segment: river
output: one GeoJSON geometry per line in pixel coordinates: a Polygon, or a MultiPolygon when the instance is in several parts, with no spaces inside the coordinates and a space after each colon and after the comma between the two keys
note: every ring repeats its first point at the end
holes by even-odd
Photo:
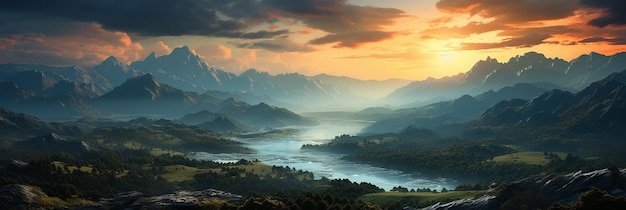
{"type": "Polygon", "coordinates": [[[351,162],[340,159],[342,155],[322,152],[299,150],[303,144],[322,144],[330,141],[336,136],[343,134],[355,135],[370,123],[359,121],[327,121],[315,126],[298,128],[301,132],[297,135],[269,139],[265,138],[235,139],[246,144],[246,146],[256,150],[255,154],[226,154],[196,153],[197,159],[211,160],[219,162],[233,162],[242,159],[253,160],[257,159],[269,165],[286,166],[300,170],[309,171],[313,173],[316,179],[323,177],[331,179],[342,179],[346,178],[354,182],[369,182],[388,191],[395,186],[402,186],[410,189],[427,188],[441,190],[442,188],[453,189],[458,185],[457,181],[444,178],[429,177],[419,174],[408,174],[400,171],[351,162]]]}

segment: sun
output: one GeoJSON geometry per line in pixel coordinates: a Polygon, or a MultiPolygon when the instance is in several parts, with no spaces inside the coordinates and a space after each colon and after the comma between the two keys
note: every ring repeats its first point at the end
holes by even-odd
{"type": "Polygon", "coordinates": [[[449,52],[445,52],[441,54],[440,57],[442,62],[447,63],[451,61],[452,59],[452,54],[449,52]]]}

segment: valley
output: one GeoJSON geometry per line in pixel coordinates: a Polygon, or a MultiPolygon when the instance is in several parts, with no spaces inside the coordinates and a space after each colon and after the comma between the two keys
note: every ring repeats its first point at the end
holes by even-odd
{"type": "MultiPolygon", "coordinates": [[[[623,54],[608,56],[593,53],[568,61],[550,58],[535,52],[514,57],[504,64],[490,58],[478,62],[467,72],[456,77],[410,82],[399,80],[376,81],[321,75],[311,77],[296,73],[277,74],[248,70],[238,75],[210,67],[187,47],[181,47],[164,56],[151,55],[127,66],[112,56],[93,67],[53,67],[41,65],[0,64],[0,143],[2,151],[0,155],[0,185],[41,195],[37,202],[25,203],[23,207],[93,208],[99,205],[115,205],[104,199],[116,200],[130,192],[133,205],[141,205],[141,199],[157,199],[159,195],[178,196],[174,191],[183,191],[202,197],[208,188],[234,194],[234,200],[209,199],[180,205],[236,209],[247,205],[298,206],[350,206],[360,209],[415,207],[434,207],[442,202],[465,206],[462,199],[477,199],[480,205],[508,206],[528,197],[528,192],[541,194],[553,190],[528,184],[511,189],[525,179],[552,179],[560,183],[564,179],[595,171],[601,178],[592,183],[580,183],[583,188],[551,197],[535,207],[546,208],[563,202],[574,205],[577,197],[597,186],[603,186],[602,190],[621,189],[626,145],[623,141],[626,111],[625,70],[618,68],[624,61],[623,54]],[[375,94],[365,98],[367,87],[378,89],[375,94]],[[506,202],[494,203],[493,196],[501,196],[506,202]],[[577,73],[562,77],[564,69],[577,73]],[[560,77],[558,81],[542,79],[560,77]],[[610,178],[614,184],[605,185],[610,178]],[[578,65],[584,61],[591,65],[578,65]]],[[[611,191],[611,196],[624,196],[622,191],[611,191]]]]}

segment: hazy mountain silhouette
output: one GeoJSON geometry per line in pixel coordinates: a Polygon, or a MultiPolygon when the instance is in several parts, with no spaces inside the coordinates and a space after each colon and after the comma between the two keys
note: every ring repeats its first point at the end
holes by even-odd
{"type": "Polygon", "coordinates": [[[541,125],[553,125],[557,124],[568,127],[580,132],[589,131],[594,131],[608,129],[620,129],[625,125],[626,121],[623,117],[626,113],[626,92],[623,87],[626,83],[626,76],[624,71],[619,73],[614,73],[603,79],[593,83],[578,93],[574,94],[565,91],[555,90],[547,92],[531,100],[525,101],[504,101],[497,104],[486,110],[479,118],[480,122],[491,125],[514,124],[541,125]]]}
{"type": "Polygon", "coordinates": [[[190,125],[197,125],[206,122],[216,120],[214,119],[221,115],[220,114],[208,111],[209,110],[203,110],[199,112],[187,114],[178,120],[180,122],[190,125]]]}
{"type": "Polygon", "coordinates": [[[0,133],[4,134],[2,138],[10,138],[18,140],[21,140],[25,138],[52,133],[58,133],[63,135],[68,134],[75,135],[83,133],[78,127],[67,126],[57,123],[47,123],[34,116],[15,112],[0,107],[0,133]]]}
{"type": "Polygon", "coordinates": [[[54,86],[57,82],[55,79],[38,70],[34,70],[30,71],[26,71],[6,73],[4,75],[1,79],[12,82],[19,86],[22,89],[29,91],[42,92],[54,86]]]}
{"type": "Polygon", "coordinates": [[[336,88],[340,89],[344,89],[360,97],[366,98],[371,100],[381,98],[387,95],[397,89],[410,83],[410,80],[396,79],[389,79],[380,81],[374,80],[361,80],[348,77],[344,76],[336,76],[325,74],[320,74],[312,77],[313,78],[323,82],[323,83],[332,85],[336,88]]]}
{"type": "Polygon", "coordinates": [[[222,90],[225,82],[237,76],[231,73],[211,68],[201,59],[196,55],[186,46],[180,48],[176,48],[168,55],[157,57],[153,52],[142,61],[135,61],[129,66],[145,73],[151,73],[161,81],[185,91],[204,92],[210,90],[222,90]]]}
{"type": "Polygon", "coordinates": [[[145,75],[134,77],[129,79],[124,83],[98,98],[93,101],[95,107],[107,113],[114,114],[155,114],[169,116],[180,116],[188,110],[198,109],[198,107],[206,106],[217,102],[218,100],[195,93],[182,91],[165,84],[161,84],[152,74],[145,74],[145,75]]]}
{"type": "Polygon", "coordinates": [[[211,121],[209,121],[199,124],[198,127],[205,128],[214,131],[240,131],[245,129],[245,126],[237,121],[237,120],[231,118],[223,115],[220,115],[211,121]]]}
{"type": "Polygon", "coordinates": [[[115,87],[120,85],[124,83],[128,79],[133,77],[138,76],[138,72],[130,67],[130,66],[120,62],[116,57],[110,56],[105,60],[101,63],[93,67],[94,70],[107,80],[108,80],[111,85],[115,87]]]}
{"type": "Polygon", "coordinates": [[[534,52],[529,52],[523,55],[510,58],[507,62],[501,63],[489,57],[485,60],[478,61],[468,72],[449,77],[438,79],[430,78],[426,80],[413,82],[395,91],[383,100],[398,103],[411,103],[415,101],[426,101],[438,97],[457,97],[464,94],[474,95],[492,89],[497,89],[519,83],[550,83],[566,89],[580,90],[593,82],[601,79],[614,72],[621,71],[626,64],[626,53],[619,53],[611,56],[607,56],[593,52],[587,55],[582,55],[570,61],[566,61],[559,58],[547,58],[542,54],[534,52]]]}
{"type": "Polygon", "coordinates": [[[0,105],[15,111],[36,115],[39,117],[47,119],[60,118],[70,118],[76,116],[83,116],[98,113],[84,101],[87,99],[100,95],[93,84],[82,84],[78,85],[67,80],[63,80],[57,81],[46,76],[43,72],[37,71],[25,71],[18,73],[25,79],[24,81],[16,80],[28,88],[24,90],[20,85],[7,81],[0,81],[0,85],[3,89],[0,92],[0,105]],[[29,82],[28,78],[32,79],[29,82]]]}
{"type": "Polygon", "coordinates": [[[293,104],[299,106],[318,106],[322,104],[332,104],[337,105],[341,102],[353,102],[356,96],[345,89],[341,89],[317,79],[295,73],[272,75],[252,69],[238,75],[217,69],[211,67],[191,51],[187,46],[172,50],[171,54],[157,57],[153,52],[142,61],[135,61],[129,66],[141,72],[151,73],[162,82],[183,90],[203,93],[209,91],[219,91],[233,93],[244,93],[280,101],[282,105],[293,104]],[[308,103],[312,100],[317,100],[315,104],[308,103]]]}
{"type": "Polygon", "coordinates": [[[235,101],[234,99],[230,98],[221,102],[217,107],[216,112],[225,114],[238,120],[247,126],[254,127],[280,127],[298,125],[311,125],[313,122],[287,109],[271,106],[265,103],[261,103],[256,105],[251,105],[244,102],[235,101]]]}
{"type": "Polygon", "coordinates": [[[399,132],[408,127],[428,128],[435,129],[440,132],[450,133],[452,131],[450,125],[466,122],[474,119],[491,106],[503,100],[518,99],[531,99],[549,90],[547,89],[538,87],[532,84],[517,84],[513,86],[501,88],[497,91],[490,90],[474,97],[468,95],[464,95],[454,100],[443,101],[415,108],[400,109],[385,115],[380,116],[379,120],[364,130],[367,132],[376,133],[395,132],[399,132]]]}
{"type": "Polygon", "coordinates": [[[212,112],[224,114],[237,120],[246,125],[257,127],[277,127],[308,124],[310,121],[286,109],[270,106],[264,103],[259,104],[254,106],[244,102],[237,101],[232,98],[221,100],[214,98],[206,94],[200,94],[193,92],[186,92],[181,90],[159,82],[154,75],[150,74],[136,77],[129,79],[123,84],[115,88],[110,92],[91,101],[95,107],[108,114],[143,115],[156,115],[162,117],[172,117],[177,118],[188,113],[201,112],[191,115],[185,116],[181,121],[193,124],[197,124],[215,120],[212,112]],[[202,120],[199,118],[207,118],[202,120]]]}
{"type": "Polygon", "coordinates": [[[48,152],[80,153],[87,151],[91,151],[96,150],[95,148],[83,141],[77,141],[69,140],[55,133],[51,133],[43,135],[34,137],[23,141],[17,142],[14,146],[14,148],[33,151],[48,152]]]}

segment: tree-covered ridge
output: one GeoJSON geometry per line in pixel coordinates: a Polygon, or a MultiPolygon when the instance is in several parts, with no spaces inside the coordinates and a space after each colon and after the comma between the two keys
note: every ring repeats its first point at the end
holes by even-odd
{"type": "Polygon", "coordinates": [[[194,126],[189,126],[181,124],[169,123],[167,125],[151,124],[134,127],[133,126],[111,127],[97,128],[88,134],[83,138],[95,145],[101,145],[111,148],[137,147],[152,148],[165,148],[178,151],[187,151],[196,152],[200,151],[211,152],[237,152],[246,153],[253,152],[252,150],[243,146],[242,143],[231,140],[226,137],[208,130],[194,126]]]}
{"type": "Polygon", "coordinates": [[[400,170],[410,173],[420,173],[435,177],[445,177],[460,180],[464,183],[474,183],[487,184],[511,181],[544,172],[553,172],[557,173],[567,171],[598,167],[604,165],[596,162],[585,160],[571,154],[560,153],[563,157],[549,151],[531,153],[533,161],[517,160],[517,155],[527,155],[527,153],[522,153],[513,146],[501,144],[500,140],[476,139],[469,139],[454,137],[436,137],[427,129],[409,128],[399,134],[380,134],[369,136],[356,136],[344,135],[338,136],[331,142],[320,145],[303,145],[302,149],[311,149],[346,154],[343,159],[359,163],[364,163],[376,166],[400,170]],[[504,155],[508,155],[516,159],[508,161],[504,155]],[[538,162],[546,164],[536,164],[538,162]]]}

